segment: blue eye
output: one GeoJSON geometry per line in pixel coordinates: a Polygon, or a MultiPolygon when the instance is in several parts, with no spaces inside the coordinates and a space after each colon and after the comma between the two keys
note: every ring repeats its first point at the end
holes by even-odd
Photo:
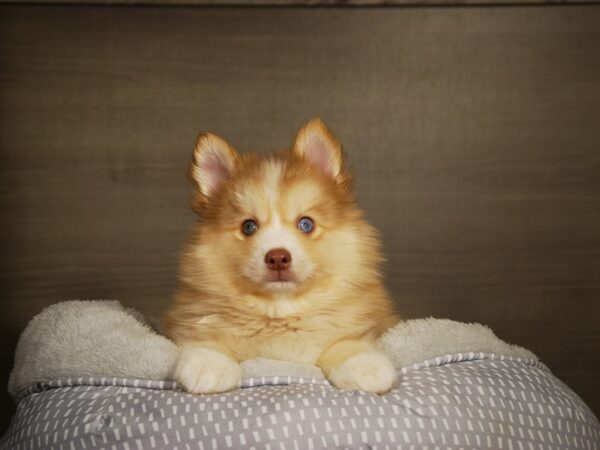
{"type": "Polygon", "coordinates": [[[298,228],[303,232],[308,234],[309,233],[314,230],[314,223],[312,219],[308,217],[302,217],[298,222],[298,228]]]}
{"type": "Polygon", "coordinates": [[[255,233],[258,228],[257,224],[254,220],[248,219],[242,223],[242,231],[245,235],[249,236],[255,233]]]}

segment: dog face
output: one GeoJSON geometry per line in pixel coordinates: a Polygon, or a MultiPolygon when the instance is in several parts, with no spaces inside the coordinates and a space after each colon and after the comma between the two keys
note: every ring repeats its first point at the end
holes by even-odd
{"type": "Polygon", "coordinates": [[[268,156],[252,154],[239,154],[221,138],[210,134],[199,136],[189,171],[196,188],[192,207],[201,216],[183,265],[183,277],[187,282],[220,295],[230,296],[251,294],[266,297],[288,297],[336,284],[352,284],[367,275],[372,276],[377,257],[377,242],[372,228],[363,222],[350,189],[350,178],[344,169],[341,146],[322,121],[315,119],[300,129],[291,150],[268,156]]]}

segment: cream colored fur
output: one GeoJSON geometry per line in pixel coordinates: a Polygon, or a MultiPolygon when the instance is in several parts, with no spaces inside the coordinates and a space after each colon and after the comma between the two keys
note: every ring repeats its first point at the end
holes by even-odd
{"type": "MultiPolygon", "coordinates": [[[[184,348],[204,349],[202,357],[210,354],[215,363],[209,366],[198,360],[199,351],[183,351],[174,376],[188,391],[196,393],[216,392],[223,387],[212,382],[223,370],[224,361],[240,363],[252,358],[269,358],[319,366],[336,386],[346,389],[372,389],[376,393],[391,389],[393,378],[391,364],[373,348],[375,339],[386,329],[398,321],[378,270],[381,259],[377,232],[364,220],[351,191],[350,178],[344,169],[341,146],[323,122],[317,119],[310,122],[300,130],[291,149],[273,155],[239,154],[221,138],[207,133],[199,137],[192,157],[191,173],[196,189],[193,205],[199,219],[183,252],[181,264],[180,288],[164,318],[165,334],[184,348]],[[288,253],[287,269],[275,271],[266,262],[271,249],[288,253]],[[372,371],[355,371],[352,363],[344,360],[360,355],[374,367],[372,371]],[[299,225],[304,218],[315,226],[305,233],[299,225]],[[253,223],[254,230],[247,234],[243,225],[253,223]],[[194,373],[192,367],[198,367],[201,373],[194,373]]],[[[233,374],[240,370],[229,364],[233,374]]]]}
{"type": "MultiPolygon", "coordinates": [[[[141,314],[125,308],[116,301],[68,301],[49,306],[31,320],[21,335],[16,349],[14,366],[9,378],[9,391],[12,395],[36,382],[69,377],[101,376],[164,380],[172,379],[179,351],[176,345],[158,334],[146,324],[141,314]]],[[[473,352],[493,353],[515,357],[536,358],[530,351],[504,342],[497,338],[489,328],[478,324],[468,324],[442,319],[429,318],[404,321],[392,328],[376,342],[378,350],[386,356],[396,370],[414,363],[446,354],[473,352]]],[[[295,376],[307,378],[319,378],[324,376],[316,366],[259,358],[241,363],[242,377],[273,376],[295,376]]],[[[345,361],[354,367],[345,369],[342,373],[365,370],[372,371],[371,358],[364,355],[345,361]]],[[[373,378],[367,376],[361,381],[333,373],[329,376],[336,378],[340,384],[361,386],[373,378]]],[[[381,388],[370,383],[373,391],[381,388]]]]}
{"type": "Polygon", "coordinates": [[[392,387],[396,377],[394,368],[391,363],[384,354],[376,351],[369,350],[364,352],[356,353],[344,360],[340,364],[332,366],[328,374],[328,378],[339,388],[347,390],[359,390],[377,393],[385,393],[392,387]]]}
{"type": "Polygon", "coordinates": [[[181,347],[181,352],[174,370],[173,375],[175,379],[179,380],[188,391],[194,393],[216,393],[231,390],[236,388],[240,382],[242,377],[242,370],[238,362],[223,352],[193,344],[188,344],[181,347]]]}

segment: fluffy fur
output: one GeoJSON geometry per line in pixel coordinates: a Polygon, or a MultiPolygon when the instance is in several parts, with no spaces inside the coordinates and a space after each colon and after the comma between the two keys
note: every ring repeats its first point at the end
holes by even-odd
{"type": "Polygon", "coordinates": [[[317,365],[338,388],[383,393],[391,388],[394,378],[393,366],[374,346],[375,339],[397,321],[377,268],[381,260],[376,232],[364,219],[352,193],[350,177],[344,168],[341,146],[323,122],[316,118],[300,130],[291,149],[268,156],[238,153],[222,139],[209,133],[198,138],[189,172],[196,188],[192,204],[200,219],[183,253],[181,264],[181,286],[163,322],[166,335],[180,345],[182,351],[174,373],[176,380],[192,393],[214,393],[236,388],[240,377],[239,362],[254,358],[267,358],[317,365]],[[271,249],[286,249],[292,257],[289,270],[274,272],[265,262],[265,256],[271,249]],[[313,219],[315,227],[309,234],[297,228],[302,217],[313,219]],[[250,218],[259,226],[253,235],[245,235],[241,225],[250,218]]]}
{"type": "Polygon", "coordinates": [[[15,363],[9,379],[9,392],[14,395],[20,390],[35,382],[78,376],[102,376],[156,379],[164,379],[173,369],[178,356],[178,349],[172,342],[154,333],[141,314],[133,310],[126,309],[117,301],[82,301],[74,300],[49,306],[31,320],[19,339],[15,354],[15,363]]]}
{"type": "MultiPolygon", "coordinates": [[[[162,380],[172,379],[174,366],[180,353],[178,347],[149,328],[141,314],[130,309],[124,309],[117,301],[66,301],[49,306],[31,320],[21,335],[16,349],[14,366],[9,378],[9,391],[12,396],[34,383],[48,380],[71,377],[102,376],[162,380]]],[[[397,370],[418,362],[447,354],[478,352],[536,359],[535,355],[525,349],[505,343],[496,337],[490,329],[482,325],[461,323],[443,319],[428,318],[402,321],[378,339],[377,346],[389,359],[397,370]]],[[[243,377],[286,376],[309,378],[322,378],[322,372],[315,366],[265,359],[254,359],[241,362],[243,377]]],[[[365,369],[371,367],[365,360],[365,369]]],[[[362,365],[356,369],[362,370],[362,365]]]]}

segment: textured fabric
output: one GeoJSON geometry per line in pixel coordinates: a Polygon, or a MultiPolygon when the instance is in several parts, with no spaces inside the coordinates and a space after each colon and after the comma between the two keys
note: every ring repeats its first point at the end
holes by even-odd
{"type": "Polygon", "coordinates": [[[432,448],[549,449],[599,449],[600,424],[580,398],[553,376],[544,365],[534,360],[477,353],[449,355],[418,363],[400,370],[397,384],[391,392],[382,396],[358,392],[346,392],[333,388],[326,380],[285,377],[260,377],[244,379],[240,389],[225,394],[194,396],[178,391],[175,383],[114,378],[86,378],[58,380],[36,384],[18,394],[18,410],[9,430],[0,443],[1,449],[73,449],[100,448],[120,450],[163,448],[185,449],[248,448],[283,449],[340,448],[432,448]]]}
{"type": "Polygon", "coordinates": [[[178,349],[174,343],[154,332],[144,320],[142,314],[132,309],[126,309],[117,301],[82,301],[74,300],[50,305],[32,319],[20,336],[15,353],[15,362],[9,380],[9,393],[13,395],[27,386],[38,381],[69,377],[107,375],[130,378],[167,379],[177,359],[178,349]]]}
{"type": "MultiPolygon", "coordinates": [[[[125,308],[117,301],[90,301],[63,301],[48,307],[32,319],[19,339],[15,355],[15,362],[9,381],[9,393],[13,395],[36,382],[68,377],[111,376],[157,380],[168,380],[178,355],[178,349],[173,343],[150,328],[140,312],[125,308]]],[[[479,324],[467,324],[444,319],[427,318],[403,321],[388,330],[378,343],[380,350],[385,353],[397,369],[435,356],[465,351],[482,352],[529,358],[535,358],[534,354],[527,350],[507,343],[497,338],[489,328],[479,324]]],[[[318,367],[262,358],[243,362],[242,369],[246,376],[288,375],[292,376],[322,378],[322,374],[318,367]]]]}

